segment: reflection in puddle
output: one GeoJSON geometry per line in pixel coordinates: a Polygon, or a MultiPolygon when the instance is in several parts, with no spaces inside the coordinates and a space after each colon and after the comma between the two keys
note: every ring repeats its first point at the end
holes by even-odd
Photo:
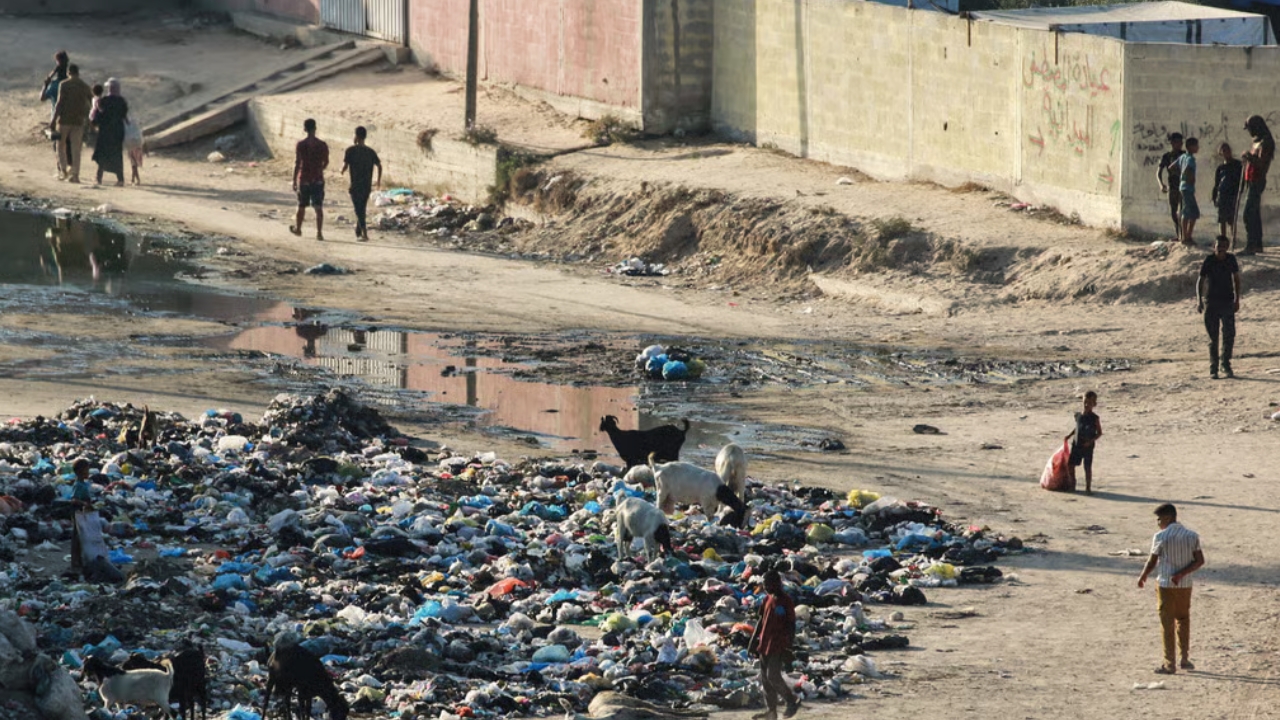
{"type": "MultiPolygon", "coordinates": [[[[286,322],[290,325],[260,325],[231,336],[209,339],[208,344],[219,349],[255,351],[300,359],[305,363],[330,370],[338,376],[353,376],[372,386],[429,393],[434,401],[488,410],[480,424],[515,429],[540,436],[540,440],[558,449],[593,449],[612,455],[607,435],[597,430],[602,415],[617,415],[623,428],[634,428],[645,421],[635,403],[636,387],[578,386],[520,381],[508,374],[527,365],[507,362],[499,358],[499,342],[464,338],[455,335],[382,329],[365,330],[329,325],[318,319],[319,312],[283,304],[259,315],[256,320],[286,322]]],[[[667,422],[655,419],[652,424],[667,422]]]]}

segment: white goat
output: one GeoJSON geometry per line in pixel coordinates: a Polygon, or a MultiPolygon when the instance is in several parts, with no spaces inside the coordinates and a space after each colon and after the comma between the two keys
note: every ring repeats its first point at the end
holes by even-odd
{"type": "Polygon", "coordinates": [[[740,499],[745,499],[745,495],[747,471],[747,457],[742,448],[734,443],[730,443],[722,448],[718,454],[715,463],[716,473],[724,484],[730,487],[740,499]]]}
{"type": "Polygon", "coordinates": [[[646,560],[651,561],[658,556],[659,546],[669,554],[674,554],[666,516],[657,507],[645,500],[637,497],[628,497],[618,502],[614,516],[615,524],[615,537],[617,545],[617,558],[620,562],[627,555],[633,538],[640,538],[644,539],[646,560]]]}
{"type": "Polygon", "coordinates": [[[709,520],[717,514],[721,504],[728,505],[734,511],[725,521],[739,529],[745,523],[747,507],[728,485],[722,483],[719,475],[687,462],[673,462],[655,465],[651,455],[650,464],[654,471],[657,494],[657,504],[663,513],[669,514],[675,511],[677,505],[698,504],[709,520]]]}
{"type": "Polygon", "coordinates": [[[140,708],[146,705],[155,705],[161,708],[167,718],[172,716],[169,704],[169,697],[173,682],[173,665],[167,658],[160,661],[166,670],[143,669],[135,670],[105,678],[100,686],[99,691],[104,703],[104,709],[109,711],[112,705],[120,706],[132,704],[140,708]]]}

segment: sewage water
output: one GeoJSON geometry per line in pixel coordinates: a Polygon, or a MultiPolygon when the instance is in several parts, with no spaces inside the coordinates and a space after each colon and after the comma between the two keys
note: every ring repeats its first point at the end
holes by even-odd
{"type": "MultiPolygon", "coordinates": [[[[558,450],[591,449],[613,454],[607,435],[597,430],[601,416],[616,415],[623,428],[645,428],[669,421],[641,410],[635,402],[638,388],[555,384],[517,380],[510,375],[528,364],[508,362],[496,356],[493,340],[476,340],[454,335],[355,326],[350,313],[300,307],[285,301],[238,295],[177,280],[193,268],[164,254],[165,244],[66,216],[0,210],[0,313],[169,314],[240,325],[239,331],[197,341],[205,346],[226,351],[254,351],[292,359],[383,391],[412,391],[414,395],[398,402],[416,402],[419,393],[430,401],[477,409],[476,425],[535,436],[541,445],[558,450]]],[[[8,368],[12,375],[83,376],[91,353],[138,359],[138,343],[100,344],[88,349],[74,338],[60,337],[52,325],[35,331],[0,330],[0,342],[58,348],[57,358],[8,368]]],[[[690,447],[720,445],[720,428],[700,422],[689,438],[690,447]]],[[[138,372],[155,365],[138,360],[138,372]]],[[[209,361],[226,365],[226,356],[209,361]]],[[[116,371],[129,372],[128,361],[116,371]]]]}

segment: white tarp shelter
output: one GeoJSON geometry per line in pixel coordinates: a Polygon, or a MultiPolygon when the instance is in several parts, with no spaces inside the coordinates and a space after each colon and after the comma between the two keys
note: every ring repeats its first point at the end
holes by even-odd
{"type": "Polygon", "coordinates": [[[1001,11],[984,11],[970,13],[973,19],[1026,28],[1114,37],[1130,42],[1231,45],[1238,46],[1276,45],[1276,39],[1267,17],[1262,15],[1172,1],[1159,2],[1142,2],[1105,6],[1080,6],[1001,11]]]}

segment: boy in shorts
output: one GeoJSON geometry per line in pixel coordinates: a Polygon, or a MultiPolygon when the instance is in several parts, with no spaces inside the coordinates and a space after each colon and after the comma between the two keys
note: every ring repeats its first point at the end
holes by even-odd
{"type": "Polygon", "coordinates": [[[1157,180],[1163,193],[1168,195],[1169,207],[1175,230],[1176,239],[1181,240],[1181,197],[1179,188],[1180,172],[1179,160],[1183,154],[1183,137],[1181,133],[1174,132],[1167,137],[1171,149],[1161,156],[1157,171],[1157,180]],[[1168,178],[1167,185],[1164,176],[1167,172],[1168,178]]]}
{"type": "Polygon", "coordinates": [[[300,236],[307,206],[314,207],[316,218],[316,240],[323,240],[323,206],[325,187],[324,172],[329,163],[328,144],[316,137],[316,120],[307,118],[304,123],[305,138],[297,143],[295,164],[293,178],[293,188],[297,193],[298,206],[295,223],[289,227],[290,233],[300,236]]]}
{"type": "Polygon", "coordinates": [[[1096,440],[1103,435],[1099,417],[1094,411],[1098,398],[1097,393],[1089,390],[1083,397],[1083,411],[1075,415],[1076,429],[1066,436],[1066,440],[1076,437],[1071,446],[1069,463],[1073,487],[1076,481],[1076,467],[1083,464],[1085,471],[1086,493],[1091,494],[1093,453],[1096,440]]]}
{"type": "Polygon", "coordinates": [[[1186,151],[1179,160],[1181,172],[1180,179],[1180,192],[1182,205],[1181,212],[1181,242],[1187,246],[1194,246],[1193,233],[1196,222],[1201,215],[1195,195],[1195,190],[1197,175],[1197,169],[1195,156],[1198,150],[1198,138],[1188,138],[1186,142],[1186,151]]]}

